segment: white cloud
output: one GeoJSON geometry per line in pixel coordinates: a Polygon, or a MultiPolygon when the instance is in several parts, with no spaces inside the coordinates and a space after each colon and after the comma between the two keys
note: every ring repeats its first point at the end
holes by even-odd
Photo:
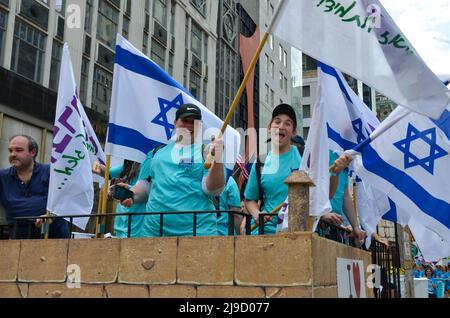
{"type": "Polygon", "coordinates": [[[380,0],[383,5],[416,50],[433,72],[442,78],[450,76],[450,0],[380,0]]]}

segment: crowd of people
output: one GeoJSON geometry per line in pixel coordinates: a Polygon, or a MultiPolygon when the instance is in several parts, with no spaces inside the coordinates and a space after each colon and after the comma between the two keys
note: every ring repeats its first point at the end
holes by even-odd
{"type": "Polygon", "coordinates": [[[413,273],[414,278],[427,278],[428,282],[428,294],[429,298],[444,298],[442,297],[450,298],[450,266],[446,266],[438,265],[434,266],[431,264],[426,264],[425,266],[421,264],[417,264],[413,273]]]}
{"type": "MultiPolygon", "coordinates": [[[[208,148],[202,144],[199,127],[202,117],[200,109],[194,104],[184,104],[177,111],[174,123],[175,137],[167,145],[158,147],[149,152],[146,160],[141,164],[127,160],[122,164],[111,168],[110,175],[113,180],[113,187],[122,187],[132,191],[134,196],[121,201],[117,207],[116,213],[155,212],[165,212],[163,223],[163,236],[193,236],[193,215],[173,213],[178,211],[233,211],[243,213],[233,215],[236,235],[244,233],[245,221],[241,214],[248,214],[252,219],[252,225],[259,225],[261,213],[270,213],[287,198],[288,188],[284,181],[292,172],[299,169],[305,144],[303,139],[297,135],[297,120],[295,112],[289,104],[281,104],[274,108],[268,128],[271,149],[266,156],[260,156],[252,166],[247,182],[236,182],[239,172],[236,164],[235,174],[227,180],[225,166],[221,159],[224,152],[223,140],[214,138],[208,148]],[[208,170],[203,165],[209,152],[215,159],[208,170]]],[[[11,168],[0,170],[0,202],[5,208],[11,238],[41,238],[42,219],[34,222],[31,233],[29,223],[20,223],[14,228],[15,217],[37,217],[45,214],[49,180],[50,165],[37,163],[38,145],[31,137],[24,135],[11,136],[8,149],[11,168]]],[[[337,169],[330,173],[330,200],[333,211],[322,216],[323,221],[350,231],[356,245],[363,244],[365,233],[361,229],[354,210],[348,184],[348,174],[344,168],[349,164],[330,151],[330,165],[334,163],[337,169]]],[[[198,213],[196,221],[196,236],[228,235],[228,213],[198,213]]],[[[137,215],[132,217],[131,228],[131,237],[151,237],[160,236],[160,215],[137,215]]],[[[49,238],[66,238],[70,236],[67,222],[57,218],[50,226],[49,238]]],[[[128,237],[128,216],[115,216],[114,236],[119,238],[128,237]]],[[[264,233],[270,235],[276,232],[277,216],[266,216],[264,220],[264,233]]],[[[91,168],[95,174],[104,175],[105,167],[97,163],[91,168]]]]}

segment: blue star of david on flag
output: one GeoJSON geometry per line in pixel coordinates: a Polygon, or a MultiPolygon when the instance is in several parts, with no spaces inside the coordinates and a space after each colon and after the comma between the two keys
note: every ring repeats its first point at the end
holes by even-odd
{"type": "Polygon", "coordinates": [[[436,128],[432,128],[421,132],[417,129],[411,124],[409,124],[406,138],[395,143],[394,144],[395,147],[405,154],[404,161],[405,170],[406,169],[417,166],[421,166],[423,168],[431,174],[434,175],[434,164],[436,160],[449,154],[445,150],[436,144],[436,128]],[[428,156],[420,159],[410,151],[412,142],[421,139],[430,146],[430,152],[428,156]]]}
{"type": "Polygon", "coordinates": [[[175,128],[173,124],[168,121],[167,114],[171,109],[179,109],[184,103],[183,98],[181,92],[174,100],[170,101],[162,98],[158,98],[159,106],[161,111],[151,122],[158,125],[163,126],[165,130],[166,136],[168,140],[172,137],[172,133],[175,128]]]}

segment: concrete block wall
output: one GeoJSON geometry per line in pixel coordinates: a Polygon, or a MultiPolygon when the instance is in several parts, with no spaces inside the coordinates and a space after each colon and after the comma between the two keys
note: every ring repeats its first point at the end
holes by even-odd
{"type": "Polygon", "coordinates": [[[0,241],[0,298],[44,298],[75,298],[79,297],[94,298],[108,297],[113,298],[138,297],[165,298],[209,298],[322,297],[337,297],[336,258],[340,257],[364,261],[365,268],[371,261],[370,253],[342,245],[317,236],[312,232],[268,236],[178,238],[82,240],[54,240],[0,241]],[[80,270],[80,288],[69,288],[71,275],[66,273],[69,264],[76,264],[80,270]]]}

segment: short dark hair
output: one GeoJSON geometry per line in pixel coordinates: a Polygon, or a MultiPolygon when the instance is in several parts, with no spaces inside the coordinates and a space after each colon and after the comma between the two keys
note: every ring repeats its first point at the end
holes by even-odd
{"type": "Polygon", "coordinates": [[[34,158],[35,160],[38,154],[39,148],[38,144],[35,139],[28,135],[20,134],[16,134],[18,135],[13,135],[9,140],[10,143],[14,138],[18,137],[22,137],[28,140],[28,151],[31,152],[32,150],[36,150],[36,153],[34,158]]]}

